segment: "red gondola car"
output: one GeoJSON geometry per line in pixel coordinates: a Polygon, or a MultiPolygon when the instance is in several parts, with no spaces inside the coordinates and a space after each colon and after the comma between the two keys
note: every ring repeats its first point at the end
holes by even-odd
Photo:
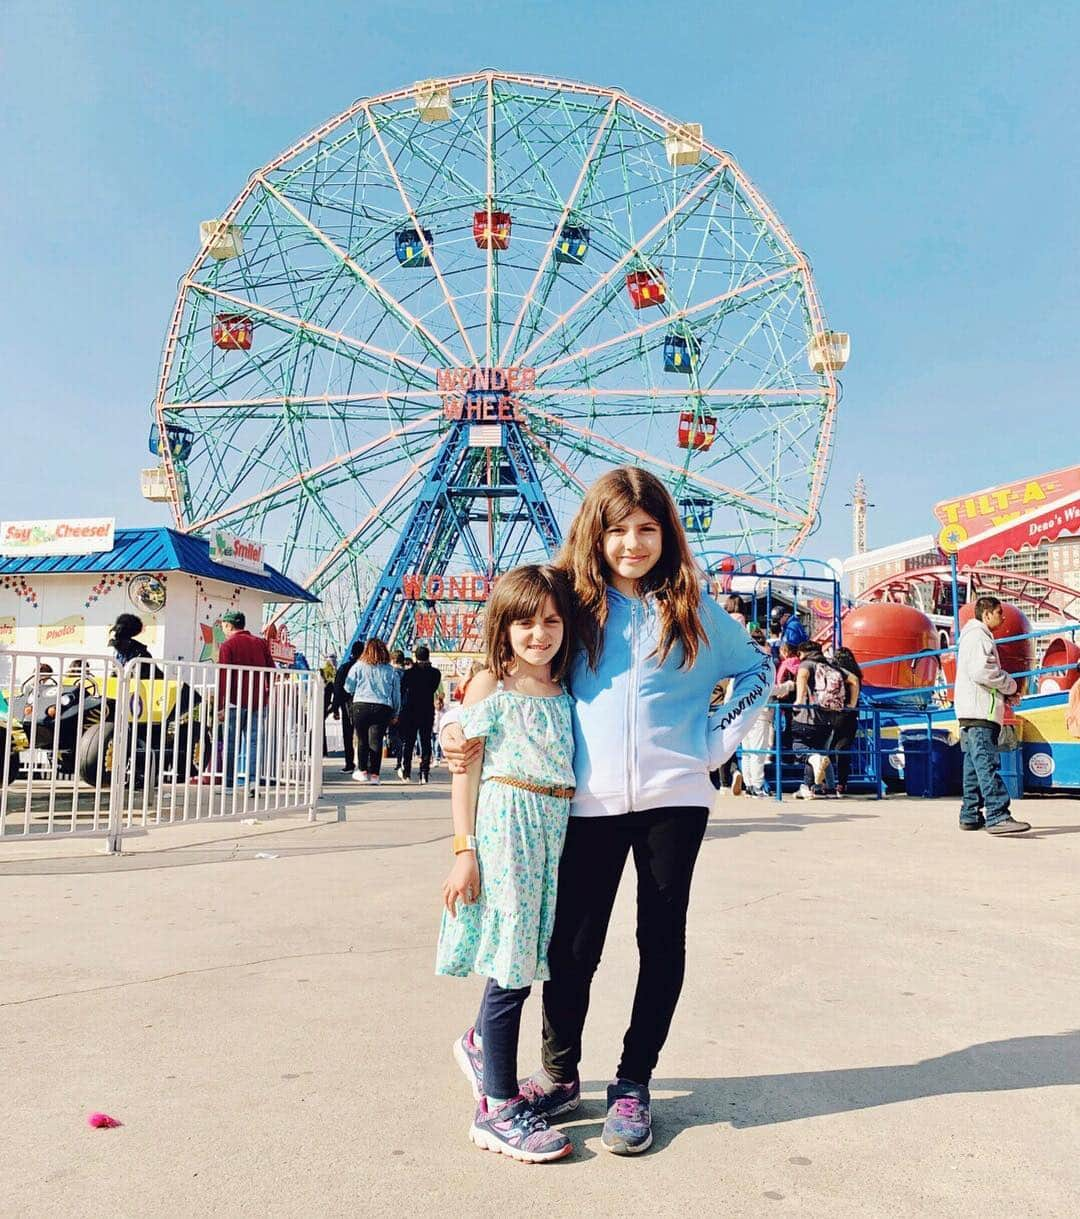
{"type": "Polygon", "coordinates": [[[504,252],[510,244],[512,222],[511,215],[504,211],[493,211],[489,213],[486,209],[474,212],[473,231],[474,240],[478,248],[485,249],[490,248],[504,252]]]}
{"type": "Polygon", "coordinates": [[[629,273],[626,278],[626,285],[633,309],[638,310],[663,303],[666,296],[665,283],[662,271],[658,268],[654,271],[640,270],[629,273]]]}
{"type": "Polygon", "coordinates": [[[685,411],[680,414],[677,435],[677,443],[679,448],[698,450],[708,450],[715,440],[717,429],[717,418],[709,415],[698,415],[696,420],[693,412],[685,411]]]}
{"type": "Polygon", "coordinates": [[[213,342],[216,347],[225,350],[251,350],[253,334],[253,321],[245,315],[233,314],[217,314],[212,329],[213,342]]]}

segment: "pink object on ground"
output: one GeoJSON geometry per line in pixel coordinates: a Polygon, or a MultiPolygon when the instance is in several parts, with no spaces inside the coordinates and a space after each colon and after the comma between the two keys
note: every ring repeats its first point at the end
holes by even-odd
{"type": "Polygon", "coordinates": [[[120,1121],[104,1113],[99,1112],[95,1112],[90,1114],[87,1120],[89,1125],[94,1128],[115,1128],[123,1125],[120,1121]]]}

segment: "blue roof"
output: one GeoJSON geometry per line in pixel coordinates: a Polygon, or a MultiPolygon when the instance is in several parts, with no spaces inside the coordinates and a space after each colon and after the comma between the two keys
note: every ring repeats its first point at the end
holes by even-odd
{"type": "Polygon", "coordinates": [[[270,600],[318,602],[318,598],[283,574],[267,566],[264,575],[220,564],[210,560],[208,539],[161,527],[116,529],[113,550],[67,556],[0,556],[0,575],[30,574],[129,573],[178,571],[238,586],[256,589],[266,594],[270,600]]]}

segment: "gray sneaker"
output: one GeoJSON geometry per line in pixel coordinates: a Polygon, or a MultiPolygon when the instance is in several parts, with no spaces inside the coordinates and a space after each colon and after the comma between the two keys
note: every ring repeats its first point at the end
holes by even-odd
{"type": "Polygon", "coordinates": [[[571,1154],[574,1148],[568,1137],[560,1131],[551,1129],[546,1119],[535,1111],[522,1096],[510,1100],[493,1110],[489,1110],[485,1097],[479,1101],[469,1135],[472,1142],[482,1149],[496,1152],[524,1162],[541,1163],[560,1159],[571,1154]]]}
{"type": "Polygon", "coordinates": [[[482,1048],[475,1043],[475,1029],[471,1027],[454,1043],[453,1052],[456,1061],[471,1086],[474,1099],[479,1101],[483,1094],[483,1057],[482,1048]]]}
{"type": "Polygon", "coordinates": [[[1010,815],[1003,819],[985,826],[986,832],[992,835],[1001,836],[1024,833],[1031,829],[1031,824],[1017,820],[1010,815]]]}
{"type": "Polygon", "coordinates": [[[648,1086],[617,1078],[607,1089],[608,1111],[602,1134],[602,1144],[606,1150],[618,1155],[631,1155],[645,1152],[652,1144],[650,1097],[648,1086]]]}
{"type": "Polygon", "coordinates": [[[575,1110],[580,1105],[580,1082],[577,1078],[572,1084],[561,1084],[554,1082],[543,1068],[520,1083],[521,1093],[528,1101],[535,1112],[549,1119],[575,1110]]]}

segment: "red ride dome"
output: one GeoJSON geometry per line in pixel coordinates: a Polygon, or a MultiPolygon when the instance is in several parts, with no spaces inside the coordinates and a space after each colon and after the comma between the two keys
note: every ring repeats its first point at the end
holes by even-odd
{"type": "Polygon", "coordinates": [[[933,686],[937,669],[937,657],[929,657],[917,660],[902,660],[887,664],[871,664],[889,657],[937,649],[938,643],[935,628],[927,616],[913,607],[885,602],[877,602],[857,607],[846,614],[843,620],[843,642],[853,653],[864,671],[864,680],[867,685],[891,690],[923,688],[933,686]]]}

